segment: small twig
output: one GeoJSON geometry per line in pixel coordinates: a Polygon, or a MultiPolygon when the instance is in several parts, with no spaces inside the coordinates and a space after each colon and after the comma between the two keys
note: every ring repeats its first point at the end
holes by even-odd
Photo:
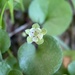
{"type": "Polygon", "coordinates": [[[25,29],[29,26],[29,24],[25,24],[21,26],[14,30],[13,32],[9,33],[10,38],[11,37],[16,34],[25,29]]]}

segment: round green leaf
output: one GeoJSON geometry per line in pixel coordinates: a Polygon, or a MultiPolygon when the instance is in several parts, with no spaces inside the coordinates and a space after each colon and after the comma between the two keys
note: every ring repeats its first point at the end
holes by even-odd
{"type": "Polygon", "coordinates": [[[26,43],[22,45],[19,49],[18,54],[19,63],[20,67],[26,75],[51,75],[56,72],[59,68],[62,62],[62,52],[57,42],[53,37],[47,35],[45,36],[44,37],[44,43],[38,46],[37,51],[35,48],[32,44],[28,44],[26,43]]]}
{"type": "Polygon", "coordinates": [[[13,68],[16,63],[17,63],[17,59],[14,57],[10,57],[10,56],[6,58],[5,62],[7,63],[13,68]]]}
{"type": "Polygon", "coordinates": [[[63,0],[63,1],[62,0],[56,0],[57,1],[51,0],[51,2],[50,2],[49,11],[50,13],[49,13],[49,16],[46,22],[44,23],[44,28],[46,28],[48,33],[46,33],[51,35],[58,35],[64,32],[69,26],[71,22],[72,19],[72,11],[69,3],[63,0]],[[54,5],[54,2],[56,2],[55,5],[54,5]],[[57,2],[58,1],[58,2],[57,2]],[[61,1],[62,1],[62,2],[61,1]],[[54,6],[55,6],[55,7],[54,6]],[[54,7],[54,8],[53,8],[54,7]]]}
{"type": "Polygon", "coordinates": [[[72,19],[72,11],[70,5],[67,1],[63,0],[34,0],[31,4],[29,9],[29,13],[30,17],[32,20],[32,21],[37,22],[41,24],[43,23],[44,28],[47,29],[47,34],[52,35],[58,35],[64,32],[69,26],[72,19]]]}
{"type": "Polygon", "coordinates": [[[10,39],[7,33],[8,32],[3,31],[5,30],[0,29],[0,49],[2,53],[6,52],[8,50],[10,46],[10,39]]]}
{"type": "Polygon", "coordinates": [[[69,70],[70,75],[75,75],[75,61],[74,61],[70,63],[68,67],[68,72],[69,70]]]}
{"type": "Polygon", "coordinates": [[[75,0],[72,0],[72,2],[75,9],[75,0]]]}
{"type": "Polygon", "coordinates": [[[0,75],[8,75],[8,74],[11,69],[10,67],[6,62],[2,61],[1,63],[0,61],[0,75]]]}
{"type": "Polygon", "coordinates": [[[29,15],[33,22],[37,22],[41,24],[45,21],[46,15],[45,14],[40,7],[40,6],[37,0],[36,0],[32,1],[32,2],[29,8],[29,15]]]}
{"type": "Polygon", "coordinates": [[[23,75],[22,72],[18,71],[20,70],[13,69],[15,70],[11,70],[8,75],[23,75]]]}
{"type": "Polygon", "coordinates": [[[16,69],[21,71],[20,67],[18,62],[14,64],[13,69],[16,69]]]}

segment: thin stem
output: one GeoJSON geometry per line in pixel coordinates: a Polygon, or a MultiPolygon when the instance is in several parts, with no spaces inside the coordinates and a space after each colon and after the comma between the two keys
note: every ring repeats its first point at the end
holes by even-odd
{"type": "Polygon", "coordinates": [[[6,2],[1,13],[0,22],[0,30],[2,27],[2,22],[3,16],[7,3],[8,2],[6,2]]]}
{"type": "Polygon", "coordinates": [[[67,50],[71,50],[60,38],[56,37],[54,37],[61,45],[62,46],[67,50]]]}
{"type": "Polygon", "coordinates": [[[20,4],[22,9],[23,12],[24,10],[23,0],[20,0],[20,4]]]}
{"type": "Polygon", "coordinates": [[[13,24],[14,22],[14,11],[13,13],[14,7],[13,8],[14,3],[13,5],[13,0],[9,0],[8,3],[11,16],[11,20],[13,24]]]}
{"type": "Polygon", "coordinates": [[[14,57],[11,51],[9,50],[8,49],[8,53],[10,57],[14,57]]]}
{"type": "Polygon", "coordinates": [[[2,55],[0,50],[0,61],[2,61],[3,60],[2,55]]]}

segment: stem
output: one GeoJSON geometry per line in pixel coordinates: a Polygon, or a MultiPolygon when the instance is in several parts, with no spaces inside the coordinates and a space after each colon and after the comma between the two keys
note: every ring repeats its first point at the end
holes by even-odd
{"type": "Polygon", "coordinates": [[[8,49],[8,53],[10,57],[14,57],[11,51],[9,50],[8,49]]]}
{"type": "Polygon", "coordinates": [[[24,10],[23,0],[20,0],[20,4],[22,9],[23,12],[24,10]]]}
{"type": "Polygon", "coordinates": [[[8,2],[6,2],[1,13],[0,22],[0,30],[2,27],[2,22],[3,16],[7,3],[8,2]]]}
{"type": "Polygon", "coordinates": [[[71,50],[60,38],[56,37],[54,37],[66,50],[71,50]]]}
{"type": "Polygon", "coordinates": [[[14,23],[14,9],[13,5],[14,7],[13,0],[9,0],[8,3],[10,12],[11,18],[12,23],[14,23]]]}
{"type": "Polygon", "coordinates": [[[2,61],[3,60],[2,55],[0,50],[0,61],[2,61]]]}

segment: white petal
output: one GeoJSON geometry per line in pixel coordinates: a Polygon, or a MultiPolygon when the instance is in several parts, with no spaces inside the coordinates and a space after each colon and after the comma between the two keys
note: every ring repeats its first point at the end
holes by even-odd
{"type": "Polygon", "coordinates": [[[37,37],[33,37],[32,39],[35,43],[36,41],[37,43],[38,39],[37,37]]]}
{"type": "Polygon", "coordinates": [[[39,35],[38,33],[38,38],[41,40],[43,38],[43,34],[41,32],[39,35]]]}
{"type": "Polygon", "coordinates": [[[27,37],[27,41],[28,43],[32,43],[33,42],[32,39],[33,38],[27,37]]]}
{"type": "Polygon", "coordinates": [[[36,23],[32,25],[32,28],[39,28],[40,27],[39,24],[36,23]]]}
{"type": "Polygon", "coordinates": [[[36,31],[40,33],[41,33],[42,30],[39,28],[37,28],[36,31]]]}
{"type": "Polygon", "coordinates": [[[40,41],[39,39],[38,42],[36,42],[38,45],[43,44],[44,40],[43,37],[40,41]]]}
{"type": "Polygon", "coordinates": [[[36,29],[35,28],[31,28],[30,31],[31,32],[35,32],[36,29]]]}
{"type": "Polygon", "coordinates": [[[27,35],[28,34],[30,33],[30,29],[26,29],[25,31],[27,35]]]}
{"type": "Polygon", "coordinates": [[[26,37],[26,33],[24,31],[22,34],[23,37],[26,37]]]}

